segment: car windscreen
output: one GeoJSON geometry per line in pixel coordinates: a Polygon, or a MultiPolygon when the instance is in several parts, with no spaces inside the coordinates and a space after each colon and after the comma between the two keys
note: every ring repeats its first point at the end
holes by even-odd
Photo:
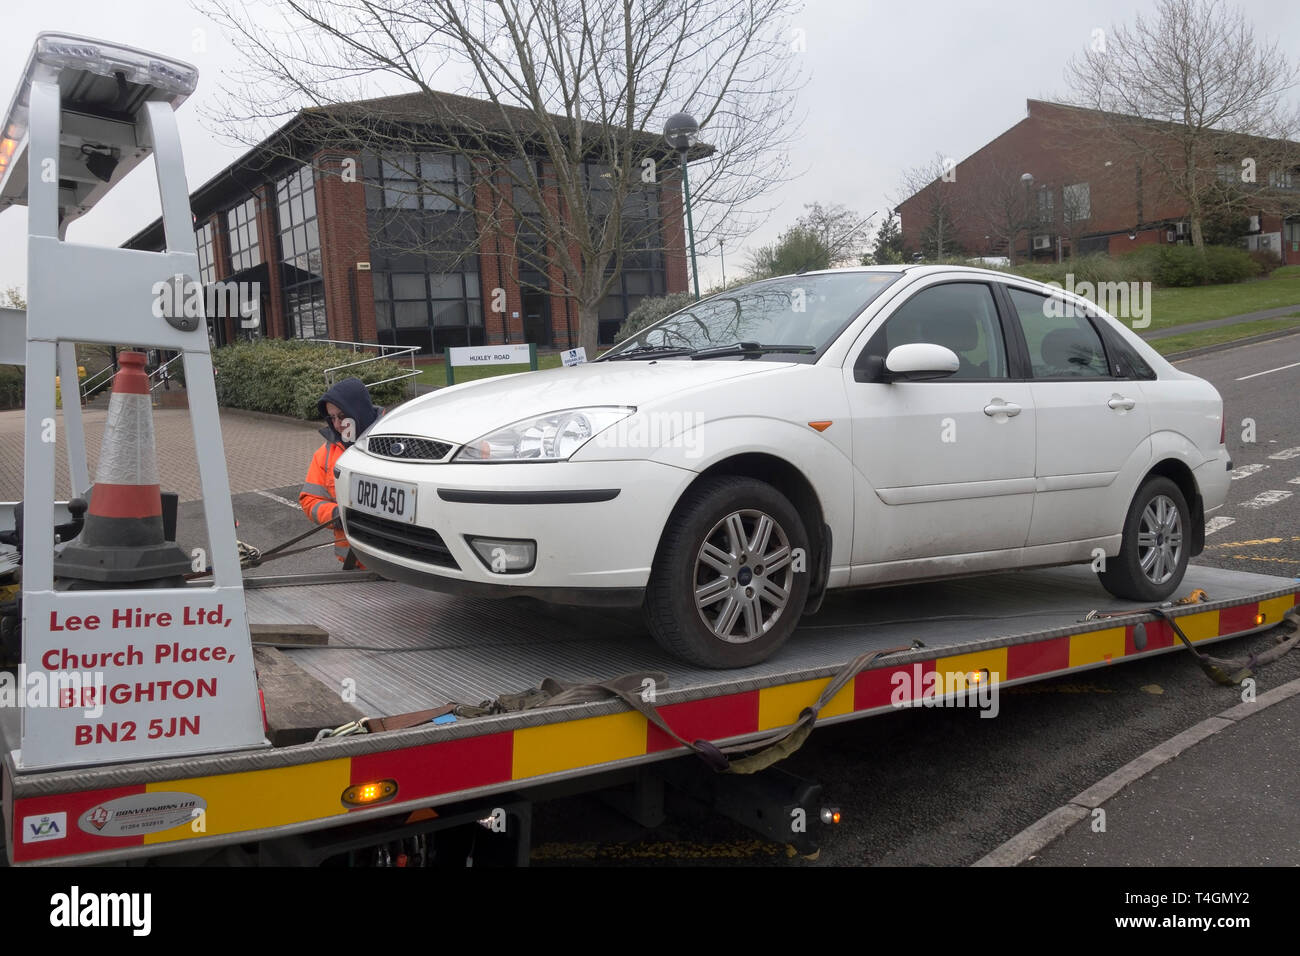
{"type": "MultiPolygon", "coordinates": [[[[696,351],[741,345],[805,347],[805,362],[823,351],[876,296],[899,277],[900,273],[870,272],[847,272],[788,277],[758,282],[727,291],[697,302],[635,333],[601,358],[606,359],[639,351],[687,355],[696,351]]],[[[783,360],[801,360],[800,356],[778,352],[772,357],[783,360]]]]}

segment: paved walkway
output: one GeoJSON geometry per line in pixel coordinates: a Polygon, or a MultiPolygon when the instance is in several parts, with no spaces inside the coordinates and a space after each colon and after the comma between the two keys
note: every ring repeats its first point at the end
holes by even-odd
{"type": "MultiPolygon", "coordinates": [[[[226,452],[231,493],[237,493],[301,484],[312,454],[323,442],[317,431],[318,424],[253,414],[231,409],[220,409],[222,437],[226,452]]],[[[181,501],[201,499],[193,431],[187,409],[153,409],[162,490],[178,492],[181,501]]],[[[15,501],[23,498],[24,420],[22,410],[0,411],[0,501],[15,501]]],[[[84,413],[89,473],[93,482],[107,411],[100,408],[88,408],[84,413]]],[[[58,501],[69,497],[70,488],[61,411],[55,428],[58,436],[55,496],[58,501]]]]}
{"type": "Polygon", "coordinates": [[[1144,339],[1151,340],[1254,321],[1295,316],[1300,316],[1300,303],[1261,311],[1190,323],[1149,331],[1144,331],[1137,333],[1144,339]]]}

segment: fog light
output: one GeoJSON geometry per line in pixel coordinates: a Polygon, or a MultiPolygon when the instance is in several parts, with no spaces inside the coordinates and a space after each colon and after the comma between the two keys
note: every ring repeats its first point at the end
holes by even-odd
{"type": "Polygon", "coordinates": [[[536,543],[531,540],[505,539],[467,536],[467,540],[486,568],[494,573],[505,574],[516,574],[531,571],[535,565],[536,543]]]}

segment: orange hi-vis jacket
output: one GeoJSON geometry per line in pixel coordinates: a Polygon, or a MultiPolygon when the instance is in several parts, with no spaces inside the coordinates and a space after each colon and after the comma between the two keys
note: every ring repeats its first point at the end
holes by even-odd
{"type": "MultiPolygon", "coordinates": [[[[346,447],[338,442],[327,441],[314,454],[299,496],[300,505],[308,517],[317,524],[331,524],[337,513],[338,505],[335,490],[334,466],[346,447]]],[[[349,550],[349,544],[342,530],[338,527],[334,531],[335,542],[334,551],[339,561],[345,561],[349,550]]]]}

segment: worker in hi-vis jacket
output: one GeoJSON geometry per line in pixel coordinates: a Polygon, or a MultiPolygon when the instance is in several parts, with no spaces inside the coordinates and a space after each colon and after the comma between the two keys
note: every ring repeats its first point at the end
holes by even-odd
{"type": "Polygon", "coordinates": [[[317,524],[333,524],[336,556],[346,568],[359,567],[343,532],[335,488],[334,467],[342,453],[382,414],[382,409],[373,405],[366,385],[359,378],[348,378],[335,383],[318,401],[318,411],[327,424],[319,431],[326,441],[314,454],[299,496],[300,505],[308,517],[317,524]]]}

